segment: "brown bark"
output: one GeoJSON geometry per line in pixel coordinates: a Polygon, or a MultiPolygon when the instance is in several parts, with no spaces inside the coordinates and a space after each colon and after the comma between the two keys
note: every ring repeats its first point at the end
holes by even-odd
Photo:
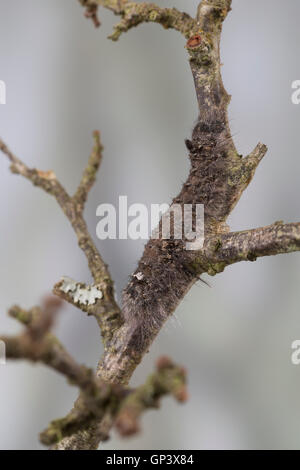
{"type": "MultiPolygon", "coordinates": [[[[97,133],[95,147],[76,194],[71,198],[57,180],[53,172],[44,172],[29,169],[9,151],[5,144],[0,141],[0,149],[10,158],[13,172],[21,174],[54,196],[72,225],[78,239],[79,245],[85,254],[94,280],[93,287],[74,282],[74,288],[98,289],[102,296],[93,305],[83,305],[75,301],[74,296],[64,287],[64,280],[54,286],[54,293],[96,318],[102,333],[105,349],[97,369],[97,376],[104,383],[127,386],[133,372],[168,318],[200,275],[204,273],[214,275],[224,270],[226,266],[241,261],[252,261],[259,257],[300,250],[300,223],[288,224],[276,223],[272,226],[231,234],[226,221],[253,177],[256,169],[267,150],[266,145],[258,144],[250,155],[243,157],[236,150],[229,127],[227,110],[230,98],[223,85],[220,68],[220,40],[223,22],[231,8],[231,0],[201,0],[195,19],[175,9],[161,8],[154,4],[131,2],[127,0],[78,0],[86,9],[87,15],[98,25],[98,7],[108,8],[122,17],[111,38],[116,41],[122,33],[143,22],[156,22],[167,28],[174,28],[183,34],[187,40],[186,47],[194,80],[199,109],[199,116],[190,140],[186,141],[191,165],[189,175],[180,192],[172,201],[177,204],[203,204],[205,217],[205,242],[202,250],[186,251],[184,240],[171,240],[152,239],[148,243],[136,270],[124,292],[122,309],[118,306],[114,298],[113,285],[109,272],[89,234],[83,216],[83,208],[101,160],[101,145],[97,133]]],[[[70,414],[65,418],[54,423],[64,437],[53,447],[60,450],[73,449],[96,449],[102,439],[106,438],[116,419],[116,414],[112,411],[108,395],[106,405],[101,404],[98,411],[83,400],[81,394],[70,414]]],[[[125,434],[129,434],[138,428],[137,419],[145,408],[142,388],[123,401],[117,421],[118,428],[125,434]]],[[[161,376],[150,379],[151,386],[157,384],[149,406],[155,405],[157,397],[170,392],[184,399],[185,393],[183,388],[174,392],[171,369],[160,367],[161,376]]],[[[58,433],[50,425],[47,435],[49,444],[57,442],[58,433]]],[[[20,357],[22,352],[11,356],[20,357]]]]}

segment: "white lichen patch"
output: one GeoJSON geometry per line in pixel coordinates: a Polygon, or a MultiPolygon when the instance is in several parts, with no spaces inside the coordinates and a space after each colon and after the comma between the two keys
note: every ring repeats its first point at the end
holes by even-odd
{"type": "Polygon", "coordinates": [[[66,276],[64,276],[61,281],[61,283],[60,290],[61,290],[66,293],[73,292],[75,291],[79,283],[70,278],[66,276]]]}
{"type": "Polygon", "coordinates": [[[60,290],[61,290],[73,298],[74,303],[77,303],[85,305],[91,305],[95,304],[97,299],[103,299],[103,294],[100,288],[96,286],[86,286],[84,287],[79,283],[68,277],[63,277],[61,283],[60,290]]]}
{"type": "Polygon", "coordinates": [[[140,281],[143,280],[144,276],[142,272],[139,272],[133,275],[133,277],[134,277],[140,281]]]}

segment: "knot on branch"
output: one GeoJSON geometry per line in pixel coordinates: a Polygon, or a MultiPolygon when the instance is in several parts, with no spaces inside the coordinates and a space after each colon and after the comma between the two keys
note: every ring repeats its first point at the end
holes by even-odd
{"type": "Polygon", "coordinates": [[[180,32],[188,38],[196,28],[196,21],[186,13],[173,8],[162,8],[153,3],[149,3],[145,2],[139,3],[127,0],[79,0],[82,6],[86,7],[86,16],[92,18],[97,27],[100,24],[97,15],[97,7],[101,6],[108,9],[121,16],[121,20],[114,28],[114,33],[108,37],[114,41],[118,40],[121,34],[138,25],[145,22],[154,22],[160,24],[167,29],[172,28],[180,32]]]}

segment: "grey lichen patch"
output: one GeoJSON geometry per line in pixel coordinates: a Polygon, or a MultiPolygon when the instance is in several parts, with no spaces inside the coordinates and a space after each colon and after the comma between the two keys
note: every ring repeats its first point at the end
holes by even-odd
{"type": "Polygon", "coordinates": [[[103,298],[103,293],[101,289],[97,286],[84,286],[80,283],[79,283],[68,277],[63,277],[59,289],[63,292],[67,294],[72,297],[74,303],[78,303],[84,305],[91,305],[95,304],[97,300],[103,298]]]}

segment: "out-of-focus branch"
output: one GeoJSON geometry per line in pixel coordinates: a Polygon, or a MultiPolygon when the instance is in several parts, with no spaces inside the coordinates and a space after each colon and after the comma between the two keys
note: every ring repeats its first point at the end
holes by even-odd
{"type": "Polygon", "coordinates": [[[130,390],[124,387],[120,387],[107,384],[101,382],[100,390],[96,399],[86,396],[81,395],[72,411],[64,418],[56,420],[50,423],[49,427],[40,435],[41,442],[47,445],[54,445],[59,442],[62,438],[66,438],[83,429],[89,428],[93,429],[94,435],[98,433],[98,440],[103,432],[103,428],[99,424],[100,420],[106,415],[110,415],[110,427],[115,425],[119,433],[123,436],[128,436],[139,432],[139,420],[141,416],[147,409],[158,408],[160,399],[166,395],[172,395],[177,401],[182,402],[186,401],[187,397],[186,384],[186,374],[184,369],[176,365],[168,358],[160,358],[157,363],[157,371],[149,377],[145,384],[134,390],[130,390]]]}
{"type": "Polygon", "coordinates": [[[122,436],[129,436],[137,433],[140,429],[139,423],[141,415],[148,409],[159,409],[160,399],[166,395],[172,395],[180,403],[187,401],[186,376],[186,371],[181,367],[175,366],[169,358],[165,357],[161,357],[157,362],[157,371],[149,377],[145,384],[139,387],[131,393],[124,400],[120,408],[115,424],[118,431],[122,436]]]}
{"type": "MultiPolygon", "coordinates": [[[[100,422],[107,413],[114,415],[128,392],[124,387],[106,383],[95,377],[94,380],[94,389],[87,392],[85,391],[81,393],[74,406],[68,415],[62,418],[52,421],[49,425],[40,435],[40,441],[47,446],[52,446],[58,443],[61,439],[66,438],[80,431],[88,428],[92,425],[100,422]]],[[[95,426],[95,434],[98,433],[97,426],[95,426]]]]}
{"type": "Polygon", "coordinates": [[[73,432],[88,424],[93,420],[101,418],[109,409],[115,409],[128,393],[125,388],[117,385],[110,385],[99,379],[91,369],[77,363],[51,332],[51,328],[58,310],[62,303],[57,298],[49,297],[45,300],[43,307],[34,307],[29,310],[25,310],[16,305],[9,310],[9,315],[21,323],[26,328],[19,336],[0,336],[0,340],[4,342],[7,359],[18,360],[25,359],[35,363],[41,363],[65,376],[70,384],[78,386],[80,390],[80,395],[73,409],[67,418],[51,423],[48,432],[41,434],[42,442],[50,444],[73,432]]]}
{"type": "Polygon", "coordinates": [[[94,148],[93,148],[86,167],[84,170],[80,183],[76,192],[73,198],[74,203],[79,206],[79,210],[82,211],[86,202],[89,192],[96,180],[96,175],[102,161],[102,155],[103,147],[100,138],[99,132],[94,132],[94,148]]]}
{"type": "Polygon", "coordinates": [[[78,0],[86,9],[86,16],[91,18],[96,26],[100,25],[97,15],[97,10],[99,6],[106,8],[112,11],[117,15],[122,17],[121,22],[114,26],[114,31],[110,38],[115,41],[118,40],[121,34],[138,25],[145,22],[154,22],[160,24],[166,29],[171,28],[178,31],[188,38],[193,34],[197,27],[196,21],[186,13],[179,11],[175,8],[162,8],[153,3],[144,2],[140,3],[134,2],[127,0],[78,0]]]}
{"type": "Polygon", "coordinates": [[[0,339],[5,343],[6,349],[6,357],[9,359],[26,359],[32,362],[39,362],[55,370],[66,377],[70,383],[75,384],[83,390],[90,388],[92,383],[92,371],[84,366],[78,364],[65,349],[56,337],[50,332],[59,305],[55,306],[55,301],[47,301],[42,308],[36,306],[29,310],[25,310],[16,305],[9,310],[9,315],[25,326],[25,330],[18,336],[1,336],[0,339]]]}
{"type": "MultiPolygon", "coordinates": [[[[229,230],[225,222],[254,175],[255,169],[266,151],[266,147],[260,144],[249,157],[242,158],[236,150],[229,126],[227,110],[230,98],[223,85],[221,74],[220,41],[222,25],[230,9],[231,0],[203,0],[199,6],[197,17],[191,23],[188,18],[180,29],[188,39],[186,46],[194,79],[199,108],[199,116],[188,145],[191,166],[190,173],[180,192],[172,201],[177,204],[203,204],[205,212],[205,237],[220,236],[229,230]]],[[[133,372],[168,318],[170,317],[191,286],[195,283],[201,273],[208,272],[211,268],[211,263],[204,252],[187,252],[183,240],[150,240],[136,269],[140,276],[132,275],[123,294],[123,314],[126,321],[114,334],[98,367],[98,372],[105,381],[127,384],[133,372]]],[[[117,39],[120,33],[139,23],[144,18],[140,15],[126,17],[127,13],[137,13],[139,7],[145,9],[147,22],[149,4],[140,4],[124,1],[103,2],[99,0],[97,4],[102,5],[122,16],[121,24],[117,25],[113,39],[117,39]]],[[[83,441],[87,444],[96,431],[93,425],[87,431],[78,433],[69,440],[62,440],[58,448],[80,448],[83,441]]],[[[161,18],[155,14],[159,11],[155,9],[153,18],[161,18]]]]}

